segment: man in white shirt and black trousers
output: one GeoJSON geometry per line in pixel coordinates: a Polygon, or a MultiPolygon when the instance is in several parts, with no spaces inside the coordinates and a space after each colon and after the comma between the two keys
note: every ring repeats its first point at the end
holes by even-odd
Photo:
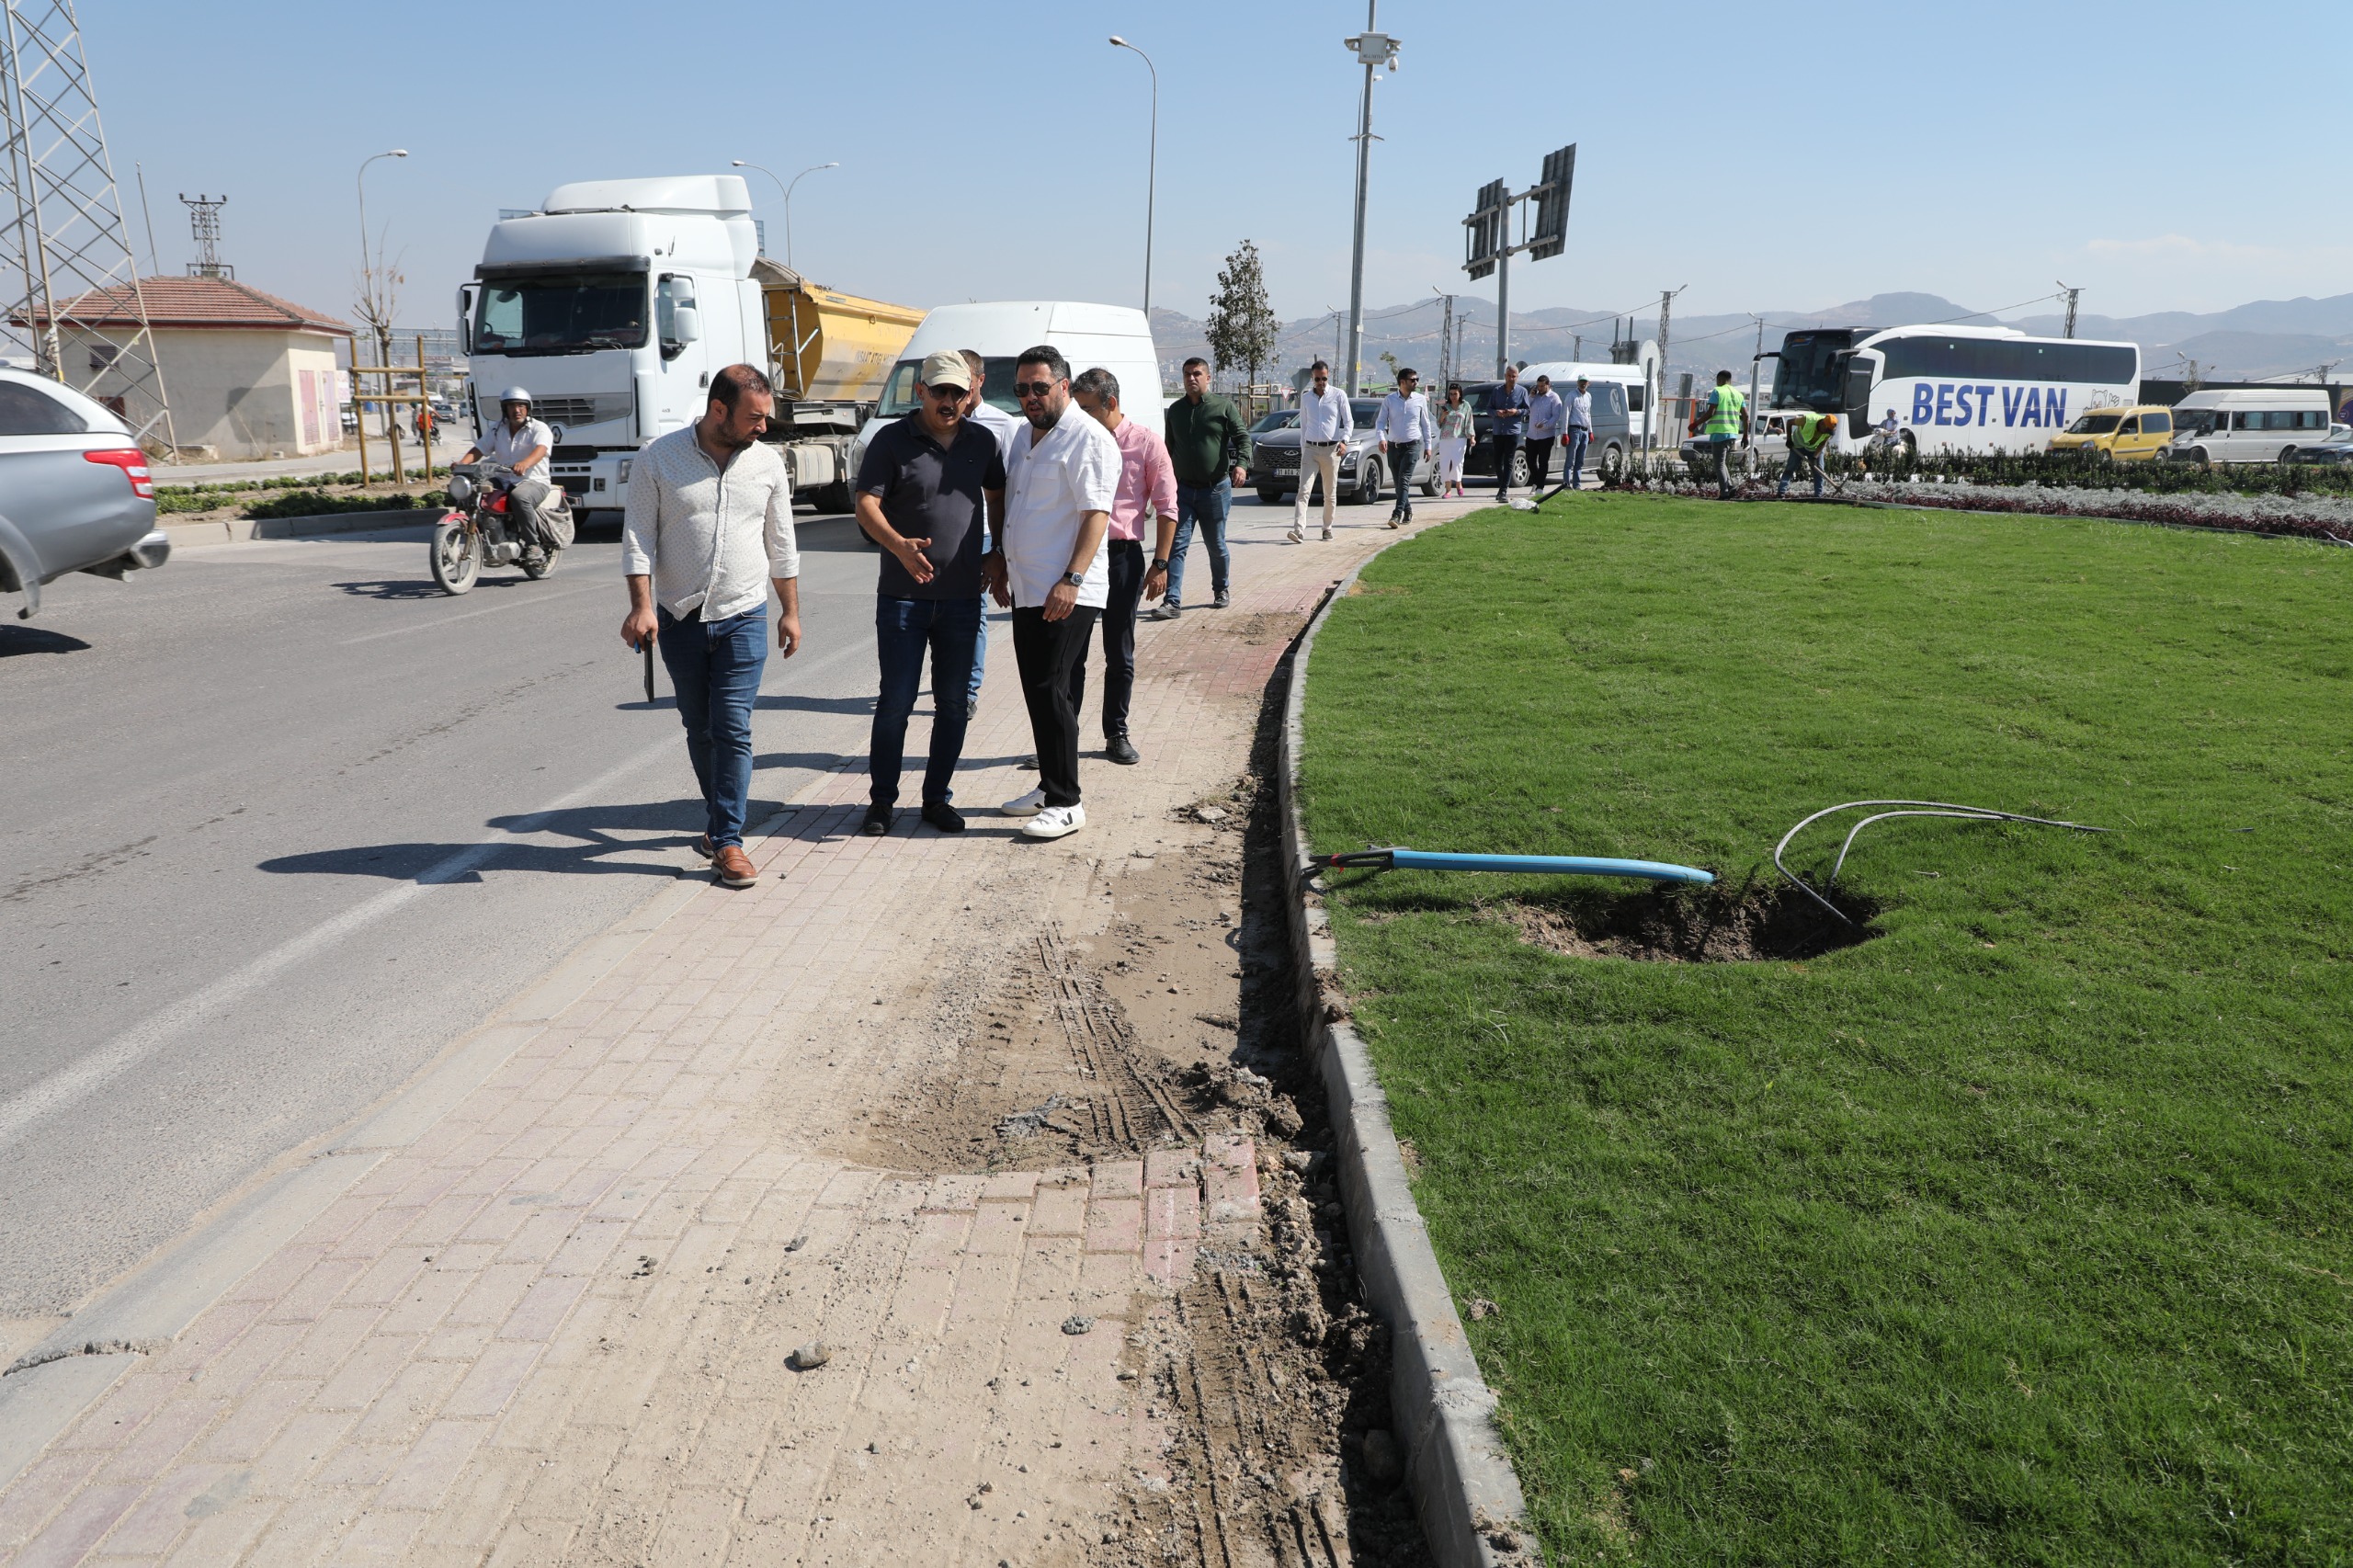
{"type": "Polygon", "coordinates": [[[797,554],[789,473],[779,449],[760,439],[774,411],[771,383],[756,367],[737,363],[713,374],[704,417],[646,445],[635,457],[626,501],[621,566],[631,604],[621,635],[632,649],[655,641],[673,684],[691,761],[706,807],[707,828],[698,846],[724,886],[747,888],[757,876],[742,843],[753,768],[751,717],[767,655],[767,600],[772,582],[779,601],[777,644],[787,658],[801,647],[797,554]]]}
{"type": "Polygon", "coordinates": [[[1071,395],[1069,365],[1059,349],[1040,344],[1018,356],[1014,389],[1029,428],[1016,435],[1006,470],[1006,504],[995,545],[983,565],[996,602],[1012,607],[1013,644],[1031,724],[1040,787],[1003,805],[1006,814],[1028,817],[1024,836],[1053,840],[1086,825],[1078,778],[1078,715],[1073,681],[1109,594],[1108,529],[1122,469],[1121,450],[1111,432],[1075,405],[1071,395]]]}

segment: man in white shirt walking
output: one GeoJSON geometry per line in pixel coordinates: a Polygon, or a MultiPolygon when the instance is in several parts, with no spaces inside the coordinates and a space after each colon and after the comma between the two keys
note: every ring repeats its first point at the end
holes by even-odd
{"type": "Polygon", "coordinates": [[[1410,367],[1398,371],[1396,389],[1385,397],[1374,426],[1397,496],[1387,525],[1393,529],[1411,522],[1414,471],[1422,453],[1433,450],[1437,437],[1437,426],[1425,396],[1418,390],[1418,372],[1410,367]]]}
{"type": "Polygon", "coordinates": [[[1564,411],[1563,399],[1554,392],[1549,375],[1540,374],[1536,379],[1534,394],[1529,400],[1526,447],[1529,460],[1531,494],[1541,494],[1548,481],[1553,448],[1562,432],[1564,411]]]}
{"type": "Polygon", "coordinates": [[[1305,543],[1305,525],[1311,485],[1319,476],[1323,486],[1322,540],[1331,540],[1336,509],[1339,453],[1353,433],[1353,416],[1347,394],[1329,385],[1329,366],[1319,359],[1311,368],[1311,385],[1299,394],[1301,460],[1293,522],[1286,536],[1290,542],[1305,543]]]}
{"type": "Polygon", "coordinates": [[[699,845],[723,886],[746,888],[757,876],[742,845],[753,767],[751,716],[767,654],[767,597],[772,582],[779,602],[776,642],[784,657],[799,650],[798,563],[789,474],[779,449],[759,440],[773,412],[773,388],[761,369],[737,363],[714,374],[703,418],[644,446],[634,460],[624,515],[622,567],[631,604],[621,635],[633,650],[654,641],[670,675],[692,765],[706,807],[706,830],[699,845]]]}
{"type": "Polygon", "coordinates": [[[983,567],[997,603],[1012,606],[1014,649],[1032,727],[1040,786],[1002,806],[1006,814],[1027,817],[1026,837],[1057,839],[1086,825],[1078,778],[1078,720],[1074,678],[1109,594],[1108,552],[1105,543],[1122,469],[1121,452],[1114,435],[1072,402],[1068,363],[1057,348],[1040,344],[1017,359],[1015,390],[1029,428],[1014,439],[1000,535],[983,567]]]}

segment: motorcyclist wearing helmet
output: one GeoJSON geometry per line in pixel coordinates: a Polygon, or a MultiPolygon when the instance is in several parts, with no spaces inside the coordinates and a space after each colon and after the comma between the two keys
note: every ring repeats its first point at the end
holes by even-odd
{"type": "MultiPolygon", "coordinates": [[[[546,424],[530,416],[531,397],[527,389],[514,385],[500,393],[501,420],[483,434],[460,460],[466,462],[485,460],[505,465],[514,472],[515,479],[505,483],[509,497],[509,517],[529,517],[536,528],[539,506],[551,494],[547,464],[552,444],[552,433],[546,424]]],[[[527,531],[527,554],[536,553],[540,546],[527,531]]]]}

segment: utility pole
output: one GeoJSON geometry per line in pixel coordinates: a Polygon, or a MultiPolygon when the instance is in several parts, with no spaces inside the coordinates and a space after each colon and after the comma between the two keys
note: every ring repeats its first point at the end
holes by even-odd
{"type": "Polygon", "coordinates": [[[219,209],[228,203],[228,198],[210,199],[200,194],[198,199],[188,199],[182,192],[178,198],[189,210],[198,258],[188,268],[188,277],[233,279],[233,267],[221,262],[218,254],[220,233],[219,209]]]}
{"type": "Polygon", "coordinates": [[[1376,68],[1384,64],[1394,74],[1401,41],[1376,30],[1378,0],[1368,0],[1368,20],[1364,33],[1343,40],[1362,64],[1364,73],[1358,130],[1350,298],[1347,333],[1338,371],[1347,395],[1354,396],[1358,391],[1362,339],[1363,277],[1368,200],[1372,97],[1376,68]]]}
{"type": "Polygon", "coordinates": [[[1438,366],[1436,385],[1438,396],[1442,398],[1445,387],[1450,383],[1454,363],[1453,350],[1455,328],[1454,296],[1433,286],[1433,293],[1438,295],[1443,306],[1441,328],[1438,337],[1438,366]]]}
{"type": "Polygon", "coordinates": [[[2060,280],[2058,285],[2064,294],[2065,301],[2063,337],[2069,339],[2075,337],[2080,287],[2072,287],[2060,280]]]}

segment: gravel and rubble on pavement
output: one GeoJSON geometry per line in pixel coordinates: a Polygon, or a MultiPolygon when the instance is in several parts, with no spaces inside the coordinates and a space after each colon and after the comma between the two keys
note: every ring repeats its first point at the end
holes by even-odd
{"type": "MultiPolygon", "coordinates": [[[[1327,1153],[1333,1140],[1290,1013],[1268,687],[1285,646],[1331,581],[1392,535],[1369,517],[1323,550],[1281,546],[1275,520],[1236,529],[1236,608],[1152,627],[1142,640],[1133,728],[1143,767],[1086,767],[1089,831],[1040,846],[983,811],[952,838],[914,825],[862,837],[863,760],[820,780],[753,849],[764,875],[748,892],[702,891],[543,1024],[517,1025],[514,1053],[430,1123],[335,1147],[356,1174],[346,1192],[169,1344],[142,1356],[0,1495],[0,1552],[31,1562],[740,1563],[1405,1565],[1427,1562],[1388,1426],[1388,1333],[1360,1301],[1327,1153]]],[[[984,692],[958,790],[970,802],[1020,793],[1028,730],[1006,658],[984,692]]],[[[1425,525],[1469,507],[1420,507],[1425,525]]]]}

